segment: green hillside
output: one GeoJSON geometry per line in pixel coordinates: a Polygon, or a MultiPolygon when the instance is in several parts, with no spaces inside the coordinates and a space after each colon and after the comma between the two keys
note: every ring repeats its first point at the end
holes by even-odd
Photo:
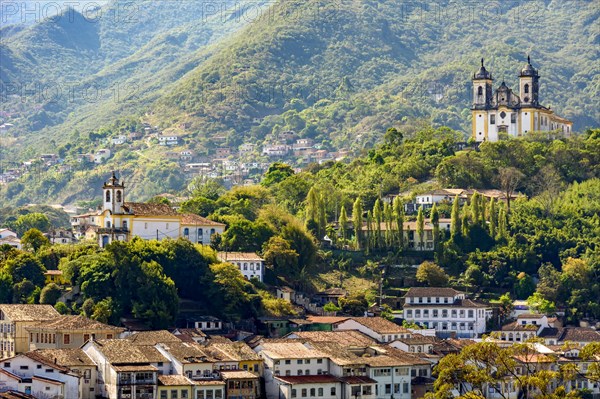
{"type": "Polygon", "coordinates": [[[2,62],[0,69],[3,92],[3,100],[1,109],[16,126],[11,135],[19,138],[10,149],[3,148],[5,158],[19,160],[23,158],[22,152],[33,147],[39,151],[55,151],[48,144],[48,136],[63,144],[73,140],[64,132],[76,130],[89,131],[113,123],[118,116],[141,113],[162,88],[176,81],[185,73],[200,64],[206,55],[197,53],[199,49],[242,27],[252,19],[244,15],[249,3],[254,7],[263,7],[264,1],[225,1],[216,9],[208,8],[204,2],[182,2],[175,7],[170,3],[145,0],[133,3],[115,0],[98,12],[97,19],[82,15],[76,10],[71,10],[30,27],[4,27],[0,51],[2,62]]]}
{"type": "Polygon", "coordinates": [[[208,135],[227,132],[240,142],[247,138],[262,139],[272,133],[290,129],[328,144],[349,145],[360,135],[361,145],[382,134],[383,128],[407,117],[426,117],[434,123],[470,131],[470,78],[484,56],[496,79],[496,87],[505,79],[509,86],[515,86],[518,74],[529,53],[542,74],[541,101],[574,121],[576,130],[599,123],[600,68],[597,62],[600,38],[597,26],[600,14],[596,2],[580,1],[577,8],[555,1],[502,4],[501,10],[458,7],[452,2],[422,3],[414,6],[399,5],[393,1],[359,1],[335,3],[314,0],[286,2],[286,10],[249,26],[233,38],[220,44],[220,50],[183,79],[153,107],[161,122],[192,121],[194,129],[208,135]],[[291,14],[296,16],[292,24],[287,16],[291,14]]]}
{"type": "MultiPolygon", "coordinates": [[[[529,53],[541,74],[541,103],[575,122],[575,131],[600,125],[599,9],[595,1],[579,1],[577,8],[560,1],[535,1],[480,8],[447,2],[399,4],[393,1],[301,1],[224,3],[222,9],[207,11],[201,2],[183,2],[177,7],[168,7],[163,2],[137,1],[139,14],[129,23],[106,17],[93,25],[79,16],[72,22],[52,19],[31,27],[14,29],[0,47],[2,80],[60,84],[74,92],[73,97],[7,96],[1,107],[15,128],[3,134],[2,161],[20,162],[43,152],[62,153],[71,161],[79,154],[97,150],[119,131],[122,118],[131,116],[164,129],[172,128],[185,139],[185,146],[203,155],[223,141],[234,148],[243,142],[264,143],[291,129],[327,150],[372,148],[388,127],[419,123],[450,127],[466,133],[470,131],[470,79],[483,56],[498,85],[504,80],[513,88],[529,53]]],[[[66,203],[95,197],[94,186],[113,168],[133,178],[131,198],[144,199],[166,191],[180,190],[186,185],[181,170],[159,152],[141,143],[119,150],[109,162],[93,169],[76,166],[71,171],[44,175],[42,185],[31,175],[1,191],[5,201],[16,204],[48,201],[66,203]]]]}

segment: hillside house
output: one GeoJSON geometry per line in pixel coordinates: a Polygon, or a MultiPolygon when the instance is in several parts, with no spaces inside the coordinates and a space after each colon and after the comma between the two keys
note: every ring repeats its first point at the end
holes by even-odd
{"type": "Polygon", "coordinates": [[[29,342],[30,336],[26,328],[44,321],[50,320],[60,316],[53,306],[49,305],[17,304],[0,304],[0,358],[10,357],[20,353],[26,353],[29,349],[29,342]]]}
{"type": "Polygon", "coordinates": [[[250,280],[254,278],[261,282],[263,281],[264,273],[264,259],[254,253],[234,252],[219,252],[216,257],[222,262],[232,263],[237,266],[244,277],[248,280],[250,280]]]}
{"type": "Polygon", "coordinates": [[[487,322],[492,316],[492,310],[491,306],[468,299],[464,293],[451,288],[431,287],[411,287],[405,296],[404,312],[403,316],[405,320],[418,324],[427,328],[435,329],[438,336],[444,338],[454,335],[461,338],[475,338],[486,332],[487,322]]]}

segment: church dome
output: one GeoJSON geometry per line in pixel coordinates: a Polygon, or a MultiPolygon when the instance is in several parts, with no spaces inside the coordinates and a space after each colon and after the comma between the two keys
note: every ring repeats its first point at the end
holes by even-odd
{"type": "Polygon", "coordinates": [[[528,55],[528,62],[526,66],[521,70],[521,77],[528,76],[537,76],[538,72],[538,71],[534,69],[531,63],[530,58],[528,55]]]}
{"type": "Polygon", "coordinates": [[[484,60],[482,57],[481,62],[481,67],[477,73],[473,76],[473,79],[477,80],[478,79],[492,79],[492,76],[490,72],[488,72],[484,66],[484,60]]]}

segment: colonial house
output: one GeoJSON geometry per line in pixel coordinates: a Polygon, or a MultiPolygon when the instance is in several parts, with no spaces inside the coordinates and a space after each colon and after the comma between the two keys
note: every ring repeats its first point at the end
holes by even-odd
{"type": "MultiPolygon", "coordinates": [[[[444,203],[451,204],[456,197],[461,205],[469,201],[475,192],[478,193],[488,200],[493,198],[498,201],[506,202],[506,193],[500,190],[494,189],[471,189],[448,188],[444,189],[439,189],[430,191],[416,195],[414,201],[405,203],[405,212],[409,214],[416,213],[421,206],[425,210],[432,208],[433,204],[440,204],[444,203]]],[[[510,198],[513,200],[520,196],[521,194],[517,192],[511,194],[510,198]]]]}
{"type": "Polygon", "coordinates": [[[172,334],[174,335],[182,341],[191,343],[192,342],[198,343],[202,343],[206,341],[208,337],[201,329],[197,328],[178,328],[174,330],[173,329],[172,334]]]}
{"type": "Polygon", "coordinates": [[[162,399],[187,399],[194,398],[195,385],[193,381],[182,375],[159,375],[158,377],[157,398],[162,399]]]}
{"type": "Polygon", "coordinates": [[[600,342],[600,332],[590,328],[578,327],[562,327],[562,324],[555,317],[551,317],[541,314],[535,314],[525,313],[518,316],[515,321],[508,323],[502,327],[500,331],[495,331],[494,336],[503,341],[514,342],[523,342],[536,337],[543,339],[544,343],[551,346],[559,346],[568,342],[579,346],[583,346],[592,342],[600,342]]]}
{"type": "Polygon", "coordinates": [[[492,316],[492,310],[491,306],[468,299],[464,293],[451,288],[429,287],[411,287],[405,296],[404,313],[403,318],[409,322],[413,322],[425,327],[435,329],[438,336],[443,338],[453,335],[463,338],[474,338],[485,332],[487,328],[487,322],[492,316]]]}
{"type": "Polygon", "coordinates": [[[0,358],[10,357],[16,354],[29,351],[29,340],[30,336],[26,328],[40,322],[50,320],[61,315],[50,305],[14,304],[0,304],[0,358]]]}
{"type": "Polygon", "coordinates": [[[290,398],[299,397],[304,393],[304,397],[310,397],[308,394],[311,388],[318,392],[327,392],[329,397],[341,397],[340,386],[338,381],[326,375],[329,368],[327,355],[317,350],[309,348],[302,343],[291,340],[287,342],[265,342],[255,349],[263,359],[264,365],[264,376],[267,399],[273,399],[278,398],[282,395],[290,398]],[[290,377],[304,377],[302,378],[288,378],[290,377]]]}
{"type": "Polygon", "coordinates": [[[220,261],[233,264],[237,266],[244,277],[248,280],[250,280],[254,278],[261,282],[263,281],[264,273],[264,259],[254,253],[236,252],[218,252],[217,257],[220,261]]]}
{"type": "Polygon", "coordinates": [[[354,330],[359,331],[368,336],[381,343],[388,343],[400,338],[408,338],[413,334],[407,329],[381,317],[353,317],[337,323],[334,327],[336,331],[345,330],[354,330]]]}
{"type": "MultiPolygon", "coordinates": [[[[419,235],[417,223],[416,221],[410,221],[404,222],[403,228],[404,234],[404,241],[408,249],[420,251],[433,251],[435,242],[434,241],[433,233],[434,227],[432,223],[428,220],[424,222],[423,231],[423,236],[419,235]]],[[[451,219],[441,218],[439,221],[439,225],[440,233],[451,228],[451,219]]],[[[383,232],[387,231],[388,227],[386,223],[382,222],[380,227],[383,232]]],[[[365,224],[362,229],[365,233],[369,230],[365,224]]],[[[396,230],[395,226],[392,226],[392,230],[396,230]]]]}
{"type": "Polygon", "coordinates": [[[157,204],[125,202],[125,182],[120,182],[113,173],[112,178],[103,185],[103,202],[102,209],[95,213],[75,216],[71,219],[74,230],[85,228],[85,239],[95,240],[102,248],[114,241],[128,241],[135,236],[145,239],[169,239],[186,238],[194,242],[209,245],[212,235],[224,233],[225,225],[193,214],[180,214],[166,204],[157,204]]]}
{"type": "Polygon", "coordinates": [[[218,343],[210,343],[208,349],[212,350],[210,354],[215,354],[215,351],[222,353],[224,356],[237,362],[237,369],[250,372],[257,376],[262,376],[262,358],[257,354],[244,342],[226,342],[222,343],[216,342],[218,343]]]}
{"type": "Polygon", "coordinates": [[[76,242],[77,240],[74,235],[73,232],[65,229],[55,229],[48,233],[44,234],[49,240],[53,244],[67,244],[76,242]]]}
{"type": "Polygon", "coordinates": [[[241,370],[237,370],[235,371],[222,371],[220,374],[225,384],[226,394],[226,398],[234,399],[255,399],[260,396],[259,377],[256,375],[247,371],[241,370]]]}
{"type": "Polygon", "coordinates": [[[185,376],[193,380],[213,380],[218,379],[217,369],[215,365],[217,361],[200,345],[196,343],[184,342],[177,342],[157,343],[155,346],[156,350],[170,362],[172,371],[168,374],[176,374],[185,376]]]}
{"type": "Polygon", "coordinates": [[[44,349],[79,348],[91,339],[112,339],[117,338],[125,329],[105,324],[85,317],[80,315],[61,315],[61,316],[41,322],[25,327],[29,334],[29,350],[44,349]]]}
{"type": "Polygon", "coordinates": [[[80,375],[66,367],[60,366],[53,362],[37,356],[33,353],[24,353],[1,360],[0,377],[0,387],[4,390],[10,390],[17,391],[32,395],[37,398],[43,399],[56,398],[78,398],[80,391],[80,375]]]}
{"type": "Polygon", "coordinates": [[[110,399],[133,398],[155,398],[157,394],[158,374],[169,374],[170,362],[154,347],[147,345],[133,345],[129,340],[119,339],[107,340],[90,340],[81,348],[94,362],[98,368],[98,396],[110,399]]]}
{"type": "Polygon", "coordinates": [[[67,368],[72,372],[79,376],[79,394],[77,397],[81,399],[95,399],[97,387],[97,371],[96,364],[79,348],[71,349],[47,349],[31,351],[26,354],[31,358],[38,360],[45,364],[55,365],[67,368]]]}

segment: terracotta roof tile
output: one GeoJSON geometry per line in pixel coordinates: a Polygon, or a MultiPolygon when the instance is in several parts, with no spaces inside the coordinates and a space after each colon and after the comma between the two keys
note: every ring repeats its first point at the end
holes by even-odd
{"type": "Polygon", "coordinates": [[[118,333],[124,331],[124,328],[117,327],[99,322],[80,315],[63,315],[58,317],[38,323],[32,326],[26,327],[27,330],[85,330],[89,331],[96,330],[109,330],[118,333]]]}
{"type": "Polygon", "coordinates": [[[137,332],[127,337],[126,340],[135,345],[148,345],[153,346],[159,343],[176,342],[182,341],[176,336],[166,330],[158,330],[156,331],[145,331],[137,332]]]}
{"type": "Polygon", "coordinates": [[[242,370],[236,370],[234,371],[220,371],[221,376],[224,380],[235,379],[258,379],[258,376],[248,371],[242,370]]]}
{"type": "Polygon", "coordinates": [[[230,358],[236,361],[259,361],[263,359],[255,352],[244,342],[232,342],[230,343],[212,343],[208,346],[216,349],[220,351],[230,358]]]}
{"type": "Polygon", "coordinates": [[[155,347],[148,345],[132,345],[132,341],[125,339],[112,339],[108,340],[102,340],[94,341],[94,344],[102,354],[106,357],[108,361],[114,365],[125,364],[137,364],[152,363],[167,362],[167,360],[155,347]]]}
{"type": "Polygon", "coordinates": [[[346,347],[366,347],[377,343],[373,339],[358,331],[350,330],[340,330],[336,331],[314,331],[296,332],[292,333],[300,338],[314,342],[336,342],[341,344],[346,347]]]}
{"type": "Polygon", "coordinates": [[[139,203],[133,202],[125,202],[123,206],[124,210],[129,213],[136,215],[143,216],[176,216],[180,215],[169,205],[163,204],[139,203]]]}
{"type": "Polygon", "coordinates": [[[95,364],[82,349],[76,348],[63,348],[59,349],[41,349],[30,352],[39,359],[44,359],[48,362],[57,364],[57,365],[70,368],[76,366],[95,366],[95,364]]]}
{"type": "Polygon", "coordinates": [[[207,226],[205,225],[212,226],[225,226],[225,224],[219,223],[195,214],[182,214],[181,223],[183,225],[202,225],[207,226]]]}
{"type": "Polygon", "coordinates": [[[381,317],[354,317],[351,319],[358,323],[372,330],[377,333],[381,334],[410,333],[409,330],[401,326],[381,317]]]}
{"type": "Polygon", "coordinates": [[[286,383],[294,385],[297,384],[313,384],[334,383],[339,381],[338,378],[330,375],[309,375],[305,376],[277,376],[276,379],[280,380],[286,383]]]}
{"type": "Polygon", "coordinates": [[[158,377],[159,385],[168,386],[189,386],[194,385],[192,381],[186,377],[182,375],[159,375],[158,377]]]}
{"type": "Polygon", "coordinates": [[[61,315],[50,305],[15,304],[0,304],[0,312],[2,312],[8,320],[15,321],[41,321],[55,318],[61,315]]]}
{"type": "Polygon", "coordinates": [[[438,287],[411,287],[404,297],[453,297],[458,294],[462,293],[452,288],[438,287]]]}
{"type": "Polygon", "coordinates": [[[259,256],[255,253],[251,252],[217,252],[217,258],[223,262],[236,261],[264,261],[264,259],[259,256]]]}
{"type": "Polygon", "coordinates": [[[329,356],[317,350],[310,349],[303,344],[303,343],[292,340],[283,340],[283,342],[264,342],[262,345],[262,353],[271,358],[272,359],[293,359],[316,358],[325,358],[329,356]]]}

